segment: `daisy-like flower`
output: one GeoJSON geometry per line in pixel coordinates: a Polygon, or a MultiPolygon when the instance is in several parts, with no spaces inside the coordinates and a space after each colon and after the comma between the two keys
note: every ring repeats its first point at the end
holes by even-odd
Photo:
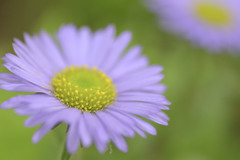
{"type": "Polygon", "coordinates": [[[25,44],[16,39],[13,45],[16,55],[8,53],[3,58],[5,61],[4,66],[14,74],[1,73],[0,76],[1,89],[12,91],[34,92],[36,94],[24,95],[20,95],[3,102],[1,108],[6,109],[14,109],[17,114],[31,116],[25,122],[25,126],[30,127],[42,124],[40,128],[35,132],[32,139],[33,143],[37,142],[48,132],[60,123],[67,123],[69,128],[67,133],[66,146],[68,153],[72,154],[78,149],[79,143],[88,148],[94,142],[99,152],[104,152],[109,142],[112,141],[120,151],[127,152],[127,145],[123,137],[134,137],[135,133],[145,137],[145,132],[155,135],[157,130],[151,125],[138,117],[140,116],[163,125],[167,125],[168,118],[161,110],[168,110],[169,101],[162,95],[166,88],[160,82],[164,76],[160,74],[162,67],[157,65],[153,66],[148,66],[148,60],[145,56],[141,55],[141,46],[135,46],[125,51],[131,39],[131,34],[128,30],[115,38],[115,27],[109,26],[103,30],[99,30],[93,33],[86,27],[78,29],[73,25],[65,25],[57,31],[55,41],[45,32],[32,36],[25,34],[25,44]]]}
{"type": "Polygon", "coordinates": [[[152,9],[156,13],[160,16],[159,22],[168,30],[172,31],[176,33],[184,36],[191,41],[198,45],[213,51],[227,50],[232,51],[240,51],[239,43],[240,41],[240,0],[150,0],[148,4],[152,9]]]}

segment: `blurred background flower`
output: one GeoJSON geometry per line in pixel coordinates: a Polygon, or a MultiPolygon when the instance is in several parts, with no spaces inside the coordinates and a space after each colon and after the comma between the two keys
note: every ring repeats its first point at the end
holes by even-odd
{"type": "MultiPolygon", "coordinates": [[[[134,159],[143,160],[149,159],[154,160],[211,160],[240,159],[240,127],[239,123],[240,107],[240,88],[239,84],[240,78],[240,58],[237,56],[226,54],[215,55],[205,50],[194,47],[180,37],[167,32],[159,27],[155,16],[143,5],[143,1],[139,0],[71,0],[67,1],[61,0],[54,0],[50,1],[44,0],[39,1],[25,0],[20,1],[16,0],[0,0],[0,17],[1,21],[0,30],[0,49],[2,57],[7,52],[14,53],[11,46],[14,37],[22,37],[23,32],[35,33],[42,29],[46,30],[52,33],[64,23],[73,23],[79,26],[87,25],[94,30],[104,27],[111,23],[115,25],[119,33],[125,30],[131,30],[133,33],[133,40],[132,44],[141,44],[143,47],[143,53],[149,57],[151,64],[159,64],[164,67],[163,74],[166,76],[162,82],[168,86],[166,96],[172,102],[171,110],[166,112],[171,119],[168,127],[160,126],[153,124],[157,129],[158,136],[148,136],[146,140],[138,136],[136,138],[127,140],[129,145],[129,152],[125,154],[119,151],[112,145],[104,155],[100,155],[94,146],[89,149],[82,149],[80,155],[75,155],[73,159],[79,158],[86,160],[98,159],[99,160],[130,160],[134,159]]],[[[23,123],[26,117],[16,116],[11,110],[7,111],[0,110],[0,115],[1,119],[0,124],[1,128],[0,133],[0,159],[17,160],[15,159],[38,160],[57,160],[63,145],[59,143],[59,138],[64,134],[61,130],[61,126],[45,136],[39,144],[33,145],[30,139],[38,127],[27,129],[23,127],[23,123]]],[[[1,102],[20,93],[12,93],[1,90],[1,102]]],[[[6,72],[5,68],[1,67],[1,72],[6,72]]]]}
{"type": "Polygon", "coordinates": [[[240,48],[239,44],[240,38],[240,9],[239,11],[240,4],[240,0],[172,0],[168,1],[160,0],[150,0],[148,4],[153,11],[159,16],[159,23],[163,25],[166,29],[176,33],[183,36],[193,42],[197,45],[201,46],[213,51],[229,50],[230,51],[240,52],[240,48]]]}

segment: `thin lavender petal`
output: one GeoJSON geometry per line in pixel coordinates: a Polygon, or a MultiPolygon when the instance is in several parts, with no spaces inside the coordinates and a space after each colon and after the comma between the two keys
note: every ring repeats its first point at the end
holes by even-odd
{"type": "Polygon", "coordinates": [[[78,133],[77,126],[76,122],[75,122],[71,124],[69,129],[68,132],[67,136],[66,145],[68,152],[68,153],[72,154],[76,152],[79,146],[79,138],[78,133]]]}
{"type": "Polygon", "coordinates": [[[77,28],[73,25],[63,25],[59,30],[57,34],[57,37],[60,43],[62,50],[67,61],[69,65],[77,65],[78,57],[77,42],[77,28]]]}
{"type": "Polygon", "coordinates": [[[102,67],[101,67],[104,72],[105,72],[109,71],[116,62],[121,54],[122,54],[125,49],[129,43],[131,39],[131,32],[125,32],[121,34],[115,41],[112,46],[110,51],[109,52],[108,56],[106,58],[105,62],[102,67]]]}
{"type": "Polygon", "coordinates": [[[87,129],[87,124],[86,120],[81,112],[79,118],[78,123],[79,121],[78,126],[78,131],[80,140],[82,143],[84,147],[89,147],[92,143],[92,137],[90,136],[90,132],[88,128],[87,129]]]}
{"type": "Polygon", "coordinates": [[[103,39],[103,43],[99,49],[98,54],[98,58],[95,58],[95,66],[99,67],[101,69],[102,64],[105,63],[105,60],[110,48],[111,48],[112,45],[114,41],[115,35],[115,27],[112,25],[108,25],[110,26],[107,26],[105,30],[102,32],[104,32],[103,39]]]}
{"type": "Polygon", "coordinates": [[[87,27],[83,27],[79,30],[78,31],[77,36],[77,40],[78,54],[79,52],[78,57],[78,65],[87,65],[88,63],[88,54],[90,50],[91,46],[92,37],[90,29],[87,27]]]}

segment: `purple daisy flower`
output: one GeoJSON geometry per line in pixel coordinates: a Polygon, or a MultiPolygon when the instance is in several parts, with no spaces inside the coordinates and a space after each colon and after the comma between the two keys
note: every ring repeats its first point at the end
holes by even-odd
{"type": "Polygon", "coordinates": [[[227,50],[234,51],[239,51],[240,49],[239,45],[240,39],[240,0],[150,0],[148,4],[152,10],[156,13],[161,17],[160,22],[166,29],[174,32],[183,36],[198,45],[213,51],[227,50]]]}
{"type": "Polygon", "coordinates": [[[127,145],[123,137],[134,137],[135,133],[145,137],[145,132],[155,135],[156,131],[153,126],[138,117],[140,116],[163,125],[167,125],[169,118],[161,111],[170,109],[166,106],[171,103],[162,95],[167,87],[159,83],[164,76],[159,72],[163,71],[161,66],[149,66],[147,58],[141,54],[141,46],[135,46],[125,51],[131,39],[131,34],[128,30],[115,38],[115,27],[109,26],[103,30],[99,30],[93,33],[86,27],[78,29],[73,25],[65,25],[59,29],[56,35],[56,42],[45,32],[32,36],[24,34],[25,44],[16,39],[13,48],[18,56],[8,53],[3,58],[5,61],[4,66],[14,74],[1,73],[0,76],[1,89],[12,91],[34,92],[36,94],[26,95],[20,95],[3,102],[1,108],[6,109],[14,109],[17,114],[31,116],[25,122],[25,127],[30,127],[42,124],[40,128],[35,132],[32,139],[33,143],[37,142],[48,132],[60,123],[66,123],[69,127],[66,142],[66,146],[68,153],[72,154],[78,149],[79,143],[88,148],[94,142],[99,152],[104,152],[109,142],[112,141],[120,151],[127,152],[127,145]]]}

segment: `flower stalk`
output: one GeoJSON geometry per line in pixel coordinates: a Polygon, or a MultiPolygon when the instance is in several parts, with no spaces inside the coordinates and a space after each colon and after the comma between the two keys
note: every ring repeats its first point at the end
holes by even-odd
{"type": "Polygon", "coordinates": [[[71,156],[68,152],[66,146],[64,142],[64,146],[61,157],[61,160],[70,160],[71,156]]]}

